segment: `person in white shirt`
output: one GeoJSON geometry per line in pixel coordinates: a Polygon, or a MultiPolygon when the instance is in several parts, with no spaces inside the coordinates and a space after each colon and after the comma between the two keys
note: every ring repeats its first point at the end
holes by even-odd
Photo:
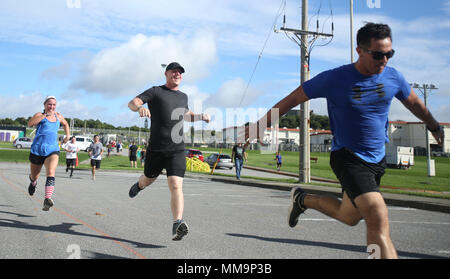
{"type": "Polygon", "coordinates": [[[66,171],[67,173],[70,167],[70,177],[74,176],[73,175],[73,172],[76,165],[77,152],[81,151],[80,150],[77,146],[76,144],[76,140],[75,136],[71,136],[71,141],[65,145],[66,157],[66,171]]]}

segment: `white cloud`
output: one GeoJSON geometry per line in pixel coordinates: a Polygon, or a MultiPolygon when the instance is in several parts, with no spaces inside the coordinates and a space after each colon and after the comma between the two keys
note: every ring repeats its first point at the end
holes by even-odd
{"type": "Polygon", "coordinates": [[[247,90],[247,83],[241,78],[235,78],[237,79],[230,80],[222,84],[220,88],[205,101],[207,107],[221,107],[225,108],[238,107],[245,107],[253,103],[257,97],[261,95],[261,91],[250,86],[247,90]]]}
{"type": "Polygon", "coordinates": [[[443,2],[443,7],[442,9],[448,14],[450,14],[450,1],[447,0],[444,4],[443,2]]]}
{"type": "MultiPolygon", "coordinates": [[[[18,96],[3,96],[0,99],[0,107],[2,107],[0,114],[0,118],[9,118],[14,119],[18,117],[24,117],[26,118],[33,115],[38,112],[42,112],[44,108],[43,101],[48,94],[40,92],[32,92],[30,93],[25,93],[18,96]]],[[[64,99],[57,96],[57,104],[56,111],[60,113],[65,117],[70,118],[74,118],[86,119],[90,117],[89,113],[90,109],[86,106],[79,103],[79,101],[73,98],[69,99],[64,99]]]]}
{"type": "Polygon", "coordinates": [[[183,76],[184,81],[193,82],[208,75],[208,68],[217,61],[214,36],[210,33],[206,32],[200,32],[191,38],[169,35],[164,37],[160,36],[146,36],[142,34],[135,35],[127,42],[116,47],[105,49],[96,54],[93,58],[80,68],[80,77],[72,85],[72,89],[81,89],[90,92],[100,93],[112,97],[123,95],[133,95],[143,90],[146,85],[163,80],[164,70],[160,65],[175,61],[179,62],[185,68],[186,72],[183,76]]]}

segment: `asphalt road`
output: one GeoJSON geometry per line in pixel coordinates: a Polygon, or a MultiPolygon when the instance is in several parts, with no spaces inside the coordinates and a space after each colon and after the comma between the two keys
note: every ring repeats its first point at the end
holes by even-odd
{"type": "MultiPolygon", "coordinates": [[[[76,171],[72,180],[61,166],[57,170],[54,198],[55,206],[48,212],[42,211],[45,179],[45,173],[38,179],[38,188],[34,196],[30,197],[27,192],[29,164],[0,163],[0,255],[1,259],[19,258],[30,259],[103,258],[190,259],[367,259],[364,221],[354,227],[349,227],[313,210],[308,210],[294,229],[288,227],[286,218],[289,204],[289,192],[285,191],[216,182],[203,178],[186,178],[184,183],[185,205],[185,217],[191,231],[181,242],[171,241],[171,216],[169,204],[170,197],[165,176],[161,176],[152,186],[139,193],[133,200],[128,197],[128,189],[138,178],[141,173],[99,171],[95,181],[91,180],[89,171],[76,171]]],[[[392,238],[401,258],[450,258],[450,214],[398,207],[389,207],[392,238]]]]}

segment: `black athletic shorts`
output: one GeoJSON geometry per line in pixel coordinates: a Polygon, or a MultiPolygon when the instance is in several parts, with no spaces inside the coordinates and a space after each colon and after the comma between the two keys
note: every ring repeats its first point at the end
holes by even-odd
{"type": "Polygon", "coordinates": [[[130,155],[129,158],[130,161],[137,161],[137,156],[135,155],[130,155]]]}
{"type": "Polygon", "coordinates": [[[67,167],[74,166],[76,165],[76,159],[66,159],[66,163],[67,167]]]}
{"type": "Polygon", "coordinates": [[[54,152],[53,151],[50,155],[46,156],[42,156],[36,155],[30,152],[29,159],[30,162],[37,165],[43,165],[45,161],[45,159],[55,154],[59,156],[60,154],[59,150],[54,152]]]}
{"type": "Polygon", "coordinates": [[[369,163],[357,156],[354,152],[347,148],[343,148],[339,150],[331,152],[330,160],[330,164],[333,170],[340,182],[343,191],[345,191],[355,207],[354,199],[362,194],[372,192],[379,192],[380,181],[385,172],[386,164],[385,157],[378,163],[369,163]]]}
{"type": "Polygon", "coordinates": [[[101,160],[90,159],[92,160],[90,161],[91,167],[95,167],[96,169],[100,169],[101,161],[101,160]]]}
{"type": "Polygon", "coordinates": [[[146,154],[146,158],[145,162],[144,171],[145,176],[149,178],[156,178],[160,174],[163,169],[165,169],[167,173],[167,176],[173,176],[184,177],[186,168],[186,159],[184,150],[179,151],[150,151],[146,154]]]}

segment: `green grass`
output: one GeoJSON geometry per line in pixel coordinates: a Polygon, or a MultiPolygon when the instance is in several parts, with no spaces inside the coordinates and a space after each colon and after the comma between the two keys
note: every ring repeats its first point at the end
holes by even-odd
{"type": "MultiPolygon", "coordinates": [[[[115,154],[109,157],[103,156],[101,164],[101,169],[124,170],[132,170],[128,157],[115,154]]],[[[29,163],[29,159],[30,149],[10,150],[5,149],[1,150],[0,148],[0,161],[4,162],[29,163]]],[[[79,164],[79,168],[86,169],[91,168],[90,163],[89,156],[87,152],[78,152],[79,164]]],[[[66,166],[66,161],[65,152],[61,150],[59,160],[59,165],[66,166]]],[[[141,166],[140,162],[138,162],[138,169],[143,170],[141,166]]]]}
{"type": "MultiPolygon", "coordinates": [[[[29,159],[30,149],[20,149],[16,150],[12,149],[11,150],[5,149],[1,150],[0,151],[0,161],[5,162],[17,162],[15,163],[24,162],[29,163],[29,159]]],[[[60,154],[59,161],[59,165],[65,165],[66,163],[65,152],[62,151],[60,154]]],[[[78,154],[79,160],[80,162],[89,158],[88,154],[84,152],[79,152],[78,154]]]]}
{"type": "MultiPolygon", "coordinates": [[[[426,157],[422,156],[415,156],[415,165],[406,170],[387,168],[385,174],[382,179],[381,184],[383,186],[402,188],[406,190],[413,189],[420,191],[450,192],[450,158],[437,157],[431,158],[435,160],[435,168],[436,176],[432,177],[427,177],[427,166],[426,157]]],[[[311,176],[315,176],[325,178],[336,180],[336,177],[332,171],[329,162],[330,153],[311,153],[311,157],[318,158],[317,163],[311,162],[311,176]]],[[[269,169],[276,170],[275,154],[261,154],[260,151],[248,150],[248,161],[247,165],[269,169]]],[[[282,171],[298,174],[299,170],[299,152],[281,152],[283,159],[282,171]]],[[[206,149],[200,148],[200,150],[207,151],[213,151],[218,152],[219,150],[210,148],[206,149]]],[[[231,150],[223,150],[224,153],[231,155],[231,150]]]]}

